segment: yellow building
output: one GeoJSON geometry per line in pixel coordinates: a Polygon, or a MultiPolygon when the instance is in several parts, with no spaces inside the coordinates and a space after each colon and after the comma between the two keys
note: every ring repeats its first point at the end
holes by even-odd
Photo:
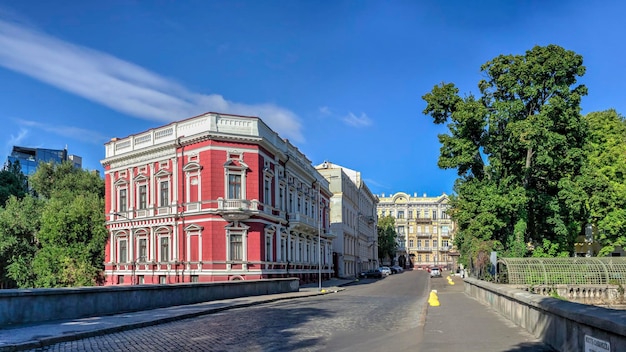
{"type": "Polygon", "coordinates": [[[391,195],[380,194],[377,209],[378,218],[391,215],[395,218],[396,231],[398,235],[398,251],[395,260],[401,265],[405,262],[407,267],[422,268],[433,266],[438,266],[450,269],[456,269],[458,253],[453,247],[453,243],[455,227],[447,213],[448,207],[448,197],[445,193],[439,196],[429,197],[425,194],[419,198],[416,193],[412,196],[406,193],[400,192],[391,195]]]}

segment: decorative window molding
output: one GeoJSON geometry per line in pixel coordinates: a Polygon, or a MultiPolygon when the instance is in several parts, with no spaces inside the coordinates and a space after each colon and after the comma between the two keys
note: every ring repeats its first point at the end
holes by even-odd
{"type": "Polygon", "coordinates": [[[196,162],[190,162],[185,165],[184,165],[182,170],[185,172],[189,172],[198,171],[202,169],[202,165],[196,162]]]}
{"type": "Polygon", "coordinates": [[[163,178],[168,177],[172,175],[172,173],[164,169],[160,169],[154,176],[156,178],[163,178]]]}
{"type": "Polygon", "coordinates": [[[158,163],[159,167],[160,170],[169,168],[170,162],[170,160],[164,160],[166,161],[161,161],[158,163]]]}
{"type": "Polygon", "coordinates": [[[146,175],[142,173],[136,176],[134,180],[136,183],[141,182],[145,182],[149,180],[149,177],[146,175]]]}
{"type": "Polygon", "coordinates": [[[185,232],[201,232],[203,229],[203,227],[196,224],[188,224],[184,229],[185,232]]]}
{"type": "Polygon", "coordinates": [[[227,247],[226,251],[227,269],[230,269],[232,262],[247,262],[247,236],[249,227],[238,222],[235,222],[226,227],[226,239],[227,247]]]}
{"type": "Polygon", "coordinates": [[[158,262],[165,263],[170,261],[172,257],[172,238],[170,229],[165,227],[161,227],[156,230],[157,247],[158,255],[158,262]]]}
{"type": "Polygon", "coordinates": [[[226,199],[246,199],[246,175],[249,168],[247,164],[241,159],[241,154],[237,154],[229,153],[229,159],[224,164],[224,184],[226,193],[225,196],[226,199]],[[233,156],[240,157],[237,159],[232,159],[233,156]]]}
{"type": "Polygon", "coordinates": [[[122,187],[128,185],[129,181],[123,178],[118,178],[114,183],[115,186],[118,187],[122,187]]]}

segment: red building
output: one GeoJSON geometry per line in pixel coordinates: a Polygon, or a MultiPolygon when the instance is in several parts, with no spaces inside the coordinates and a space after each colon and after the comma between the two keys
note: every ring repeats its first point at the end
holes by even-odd
{"type": "Polygon", "coordinates": [[[332,274],[332,235],[329,231],[329,197],[328,183],[297,148],[269,128],[260,118],[212,113],[202,115],[120,139],[114,138],[106,144],[106,156],[102,163],[105,170],[107,227],[109,235],[105,256],[106,285],[223,281],[297,276],[304,282],[317,281],[320,273],[324,279],[332,274]]]}

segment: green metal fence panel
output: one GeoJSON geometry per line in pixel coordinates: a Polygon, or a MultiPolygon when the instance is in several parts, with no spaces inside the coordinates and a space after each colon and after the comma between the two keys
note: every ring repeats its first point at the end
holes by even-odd
{"type": "Polygon", "coordinates": [[[499,258],[498,263],[499,281],[502,283],[532,285],[581,284],[626,284],[626,257],[575,257],[573,258],[499,258]]]}

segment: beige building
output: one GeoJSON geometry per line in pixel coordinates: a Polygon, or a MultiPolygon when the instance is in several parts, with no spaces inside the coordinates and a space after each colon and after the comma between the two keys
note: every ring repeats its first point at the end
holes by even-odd
{"type": "Polygon", "coordinates": [[[417,268],[423,268],[435,265],[452,269],[456,268],[458,253],[453,248],[453,242],[455,227],[447,214],[448,204],[448,197],[445,193],[431,198],[425,194],[419,198],[415,192],[412,196],[406,193],[399,192],[394,194],[387,195],[383,194],[378,197],[379,201],[377,209],[378,218],[390,215],[395,218],[396,231],[398,235],[398,249],[395,261],[401,265],[417,268]]]}
{"type": "Polygon", "coordinates": [[[358,273],[379,267],[378,254],[378,241],[376,212],[378,199],[369,189],[361,177],[361,173],[329,162],[325,162],[315,167],[328,182],[330,191],[332,195],[330,199],[330,230],[335,236],[332,244],[335,275],[339,277],[356,277],[358,273]]]}

